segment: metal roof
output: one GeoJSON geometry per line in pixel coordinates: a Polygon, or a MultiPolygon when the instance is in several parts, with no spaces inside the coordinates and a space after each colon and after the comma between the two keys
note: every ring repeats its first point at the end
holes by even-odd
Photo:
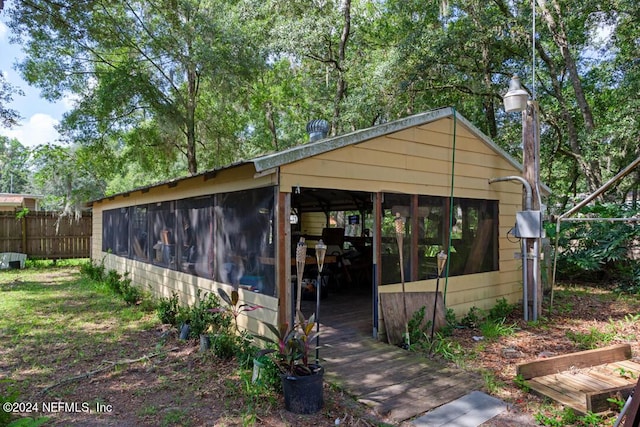
{"type": "MultiPolygon", "coordinates": [[[[320,154],[414,127],[431,123],[446,118],[455,118],[457,122],[465,127],[495,152],[507,160],[513,167],[522,172],[524,167],[452,107],[446,107],[414,115],[345,134],[299,145],[277,152],[260,156],[250,160],[242,160],[232,164],[210,170],[191,176],[173,179],[95,200],[94,202],[159,186],[178,182],[198,176],[215,175],[216,172],[252,163],[258,173],[320,154]]],[[[543,184],[544,191],[551,192],[550,188],[543,184]]]]}

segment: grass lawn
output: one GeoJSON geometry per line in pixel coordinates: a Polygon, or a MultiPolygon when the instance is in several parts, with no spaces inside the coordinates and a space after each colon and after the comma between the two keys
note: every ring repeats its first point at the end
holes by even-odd
{"type": "Polygon", "coordinates": [[[58,266],[54,268],[32,268],[0,271],[0,399],[13,398],[20,413],[8,414],[0,410],[0,427],[17,417],[48,418],[46,425],[161,426],[228,426],[251,425],[292,426],[333,425],[337,418],[350,419],[344,425],[381,425],[375,422],[364,421],[366,409],[344,393],[325,385],[325,407],[316,415],[296,415],[285,411],[280,393],[251,384],[251,371],[240,369],[237,360],[220,360],[211,352],[199,353],[196,341],[178,341],[177,331],[160,323],[155,312],[128,305],[106,285],[82,277],[77,266],[58,266]]]}

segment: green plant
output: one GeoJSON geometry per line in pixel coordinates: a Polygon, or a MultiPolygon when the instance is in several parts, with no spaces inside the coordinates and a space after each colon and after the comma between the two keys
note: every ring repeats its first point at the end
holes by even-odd
{"type": "Polygon", "coordinates": [[[29,208],[25,207],[24,206],[21,210],[17,211],[16,212],[15,217],[16,215],[16,219],[21,219],[27,216],[30,211],[29,208]]]}
{"type": "Polygon", "coordinates": [[[216,333],[222,333],[227,331],[231,321],[226,314],[212,310],[220,307],[219,299],[213,294],[209,293],[202,294],[201,290],[197,289],[196,298],[194,304],[188,308],[186,321],[190,326],[190,336],[196,338],[208,331],[216,333]]]}
{"type": "Polygon", "coordinates": [[[161,298],[160,299],[157,305],[157,312],[159,320],[164,324],[170,324],[174,326],[178,326],[179,301],[179,296],[177,292],[173,291],[171,297],[161,298]]]}
{"type": "Polygon", "coordinates": [[[534,419],[540,424],[544,426],[555,427],[563,427],[574,424],[578,419],[573,409],[566,407],[560,410],[555,409],[550,411],[547,411],[548,413],[539,412],[534,415],[534,419]]]}
{"type": "Polygon", "coordinates": [[[589,411],[583,416],[579,417],[577,421],[579,421],[583,426],[590,427],[596,427],[601,425],[603,421],[603,417],[590,411],[589,411]]]}
{"type": "Polygon", "coordinates": [[[499,337],[513,335],[516,329],[517,328],[515,324],[505,325],[505,318],[498,321],[488,320],[482,323],[479,327],[482,334],[486,339],[494,339],[499,337]]]}
{"type": "MultiPolygon", "coordinates": [[[[559,252],[557,263],[557,275],[559,279],[586,280],[592,281],[604,278],[617,281],[619,292],[626,292],[635,293],[639,290],[640,264],[628,256],[628,248],[640,235],[640,230],[632,223],[619,222],[613,223],[602,221],[591,221],[588,222],[562,223],[559,237],[559,247],[571,247],[571,250],[559,252]]],[[[596,203],[595,205],[583,207],[582,213],[595,218],[632,217],[637,216],[637,210],[624,204],[610,203],[596,203]]],[[[555,231],[553,224],[549,224],[548,232],[555,237],[555,231]]]]}
{"type": "Polygon", "coordinates": [[[466,358],[467,356],[463,347],[456,341],[446,338],[438,333],[435,336],[430,348],[430,352],[435,355],[437,355],[444,359],[453,363],[459,367],[464,367],[466,358]]]}
{"type": "Polygon", "coordinates": [[[226,360],[231,359],[235,355],[238,348],[237,337],[229,333],[223,332],[223,333],[212,334],[211,344],[211,348],[215,355],[221,359],[226,360]]]}
{"type": "Polygon", "coordinates": [[[469,310],[467,314],[461,319],[460,324],[467,327],[472,328],[477,328],[480,323],[483,320],[484,316],[481,310],[477,307],[473,306],[469,310]]]}
{"type": "Polygon", "coordinates": [[[311,315],[307,320],[302,313],[298,311],[297,321],[291,328],[288,323],[280,325],[278,328],[270,324],[263,324],[272,332],[273,336],[258,336],[257,338],[261,339],[276,346],[277,350],[268,349],[263,353],[268,354],[276,354],[275,362],[282,374],[293,376],[313,375],[316,371],[318,367],[310,362],[311,346],[317,335],[314,331],[315,321],[315,315],[311,315]]]}
{"type": "Polygon", "coordinates": [[[622,367],[613,370],[618,373],[620,377],[628,379],[635,379],[637,378],[633,371],[628,370],[622,367]]]}
{"type": "Polygon", "coordinates": [[[227,304],[226,307],[218,307],[211,310],[217,312],[225,312],[230,314],[234,320],[235,329],[239,332],[238,317],[241,313],[253,311],[263,307],[259,305],[245,304],[247,303],[239,304],[239,294],[237,290],[233,290],[230,296],[223,288],[218,288],[218,292],[223,301],[227,304]]]}
{"type": "Polygon", "coordinates": [[[503,383],[497,379],[496,374],[488,370],[481,370],[481,374],[483,378],[486,388],[490,393],[495,394],[502,388],[505,387],[503,383]]]}
{"type": "Polygon", "coordinates": [[[122,276],[115,270],[109,270],[105,276],[104,280],[107,285],[114,293],[119,294],[121,288],[120,283],[122,276]]]}
{"type": "Polygon", "coordinates": [[[267,351],[261,350],[256,353],[255,358],[251,361],[256,360],[261,363],[262,367],[261,368],[259,383],[266,389],[274,391],[280,391],[281,387],[280,370],[274,359],[268,356],[267,351]]]}
{"type": "Polygon", "coordinates": [[[80,265],[80,270],[81,274],[90,279],[97,282],[102,282],[105,278],[105,274],[104,257],[100,264],[95,264],[93,261],[84,263],[80,265]]]}
{"type": "Polygon", "coordinates": [[[530,390],[530,388],[523,376],[519,373],[514,379],[514,383],[522,390],[528,393],[530,390]]]}
{"type": "Polygon", "coordinates": [[[492,320],[497,322],[506,320],[506,318],[515,310],[515,305],[509,303],[504,297],[496,301],[496,305],[489,310],[488,319],[492,320]]]}
{"type": "Polygon", "coordinates": [[[409,337],[409,342],[413,344],[414,343],[418,343],[428,337],[430,333],[432,321],[430,320],[425,321],[425,315],[426,307],[422,306],[420,309],[413,313],[408,323],[409,337]]]}
{"type": "Polygon", "coordinates": [[[446,311],[445,316],[446,324],[438,332],[443,336],[451,336],[454,330],[457,325],[456,315],[454,310],[449,307],[446,311]]]}
{"type": "MultiPolygon", "coordinates": [[[[17,397],[18,399],[19,394],[12,380],[4,379],[0,380],[0,384],[7,384],[5,394],[0,394],[0,404],[16,402],[17,397]]],[[[8,411],[0,410],[0,425],[8,425],[12,417],[12,412],[8,411]]]]}
{"type": "Polygon", "coordinates": [[[615,331],[608,331],[606,332],[600,331],[594,327],[591,327],[588,333],[575,332],[571,331],[566,331],[566,336],[575,343],[582,349],[593,349],[603,345],[607,345],[614,339],[616,334],[615,331]]]}
{"type": "Polygon", "coordinates": [[[120,283],[120,292],[125,302],[129,305],[136,305],[141,304],[144,294],[142,290],[136,286],[131,284],[131,279],[125,275],[125,276],[120,283]]]}
{"type": "MultiPolygon", "coordinates": [[[[8,410],[0,409],[0,426],[15,427],[37,427],[43,425],[49,421],[49,417],[40,417],[34,418],[28,417],[24,417],[12,420],[13,416],[13,412],[8,410]]],[[[5,394],[0,394],[0,407],[4,409],[4,404],[9,403],[15,403],[19,397],[19,393],[12,380],[4,379],[0,380],[0,384],[4,383],[8,385],[5,390],[5,394]]]]}
{"type": "Polygon", "coordinates": [[[617,397],[609,397],[611,398],[607,398],[607,401],[616,407],[618,411],[621,411],[626,403],[626,401],[621,399],[617,397]]]}

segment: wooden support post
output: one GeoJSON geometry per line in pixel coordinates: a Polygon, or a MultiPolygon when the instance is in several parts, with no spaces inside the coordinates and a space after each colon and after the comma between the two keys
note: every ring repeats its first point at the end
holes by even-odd
{"type": "MultiPolygon", "coordinates": [[[[541,208],[539,201],[539,171],[540,157],[539,132],[538,105],[536,101],[528,101],[527,109],[522,112],[523,154],[524,179],[530,184],[532,191],[532,210],[540,210],[541,208]]],[[[535,239],[526,239],[527,250],[526,251],[530,256],[527,260],[527,271],[528,295],[527,295],[529,311],[539,314],[541,313],[542,289],[540,270],[540,249],[539,245],[535,245],[535,239]],[[533,306],[534,302],[534,291],[537,295],[535,311],[533,306]]],[[[530,319],[536,320],[530,315],[530,319]]]]}

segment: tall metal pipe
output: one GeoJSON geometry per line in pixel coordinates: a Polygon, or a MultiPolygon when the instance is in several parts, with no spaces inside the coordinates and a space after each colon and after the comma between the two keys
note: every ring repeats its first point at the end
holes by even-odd
{"type": "MultiPolygon", "coordinates": [[[[525,322],[529,320],[528,293],[529,286],[528,279],[528,252],[527,247],[528,239],[523,238],[522,243],[523,277],[523,313],[525,322]]],[[[525,189],[524,209],[530,212],[532,205],[532,188],[529,182],[521,176],[507,176],[505,177],[493,178],[489,179],[489,185],[496,182],[513,181],[517,181],[521,183],[525,189]]],[[[533,316],[534,320],[537,319],[537,292],[536,273],[533,277],[534,283],[534,290],[533,294],[534,310],[533,316]]],[[[536,266],[534,263],[534,274],[536,266]]],[[[533,247],[536,248],[535,242],[533,247]]]]}
{"type": "Polygon", "coordinates": [[[496,182],[511,181],[520,181],[525,188],[525,195],[524,210],[531,210],[532,204],[532,189],[530,183],[522,177],[518,176],[507,176],[505,177],[493,178],[489,179],[489,185],[496,182]]]}

